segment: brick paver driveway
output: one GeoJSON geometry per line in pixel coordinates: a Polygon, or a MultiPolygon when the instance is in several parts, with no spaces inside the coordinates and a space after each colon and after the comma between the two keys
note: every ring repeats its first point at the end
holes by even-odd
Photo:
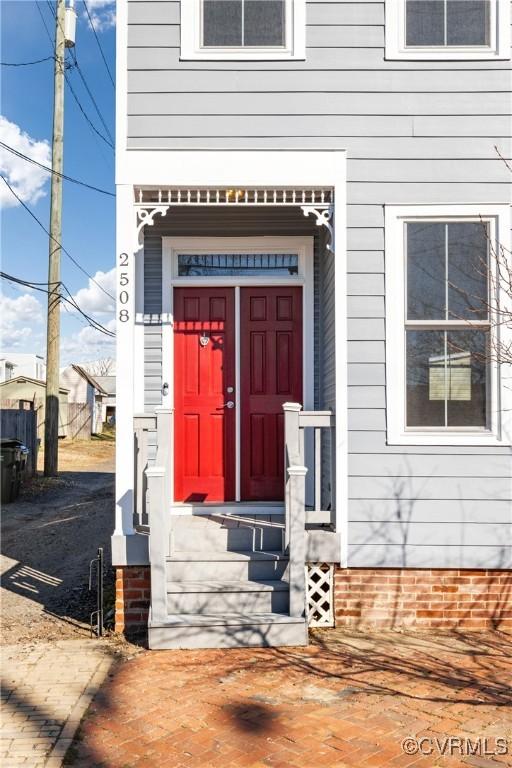
{"type": "Polygon", "coordinates": [[[312,645],[304,649],[279,649],[146,652],[123,664],[96,697],[67,759],[71,765],[109,768],[191,766],[271,766],[275,768],[329,766],[473,766],[483,768],[512,765],[512,742],[508,745],[509,755],[491,753],[504,750],[499,738],[511,737],[510,685],[512,678],[509,654],[512,638],[497,634],[475,635],[425,635],[383,634],[373,636],[338,630],[316,634],[312,645]],[[424,754],[409,756],[401,746],[405,737],[417,737],[424,754]],[[476,748],[480,755],[460,754],[476,748]]]}

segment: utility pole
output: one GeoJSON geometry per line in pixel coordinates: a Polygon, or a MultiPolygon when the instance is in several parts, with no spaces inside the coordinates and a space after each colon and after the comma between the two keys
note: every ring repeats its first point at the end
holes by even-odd
{"type": "Polygon", "coordinates": [[[58,471],[59,392],[60,378],[60,270],[62,231],[62,177],[57,174],[63,174],[64,95],[65,39],[65,0],[56,0],[55,64],[54,69],[54,100],[52,156],[51,197],[49,252],[47,330],[47,356],[44,461],[44,476],[55,476],[58,471]]]}

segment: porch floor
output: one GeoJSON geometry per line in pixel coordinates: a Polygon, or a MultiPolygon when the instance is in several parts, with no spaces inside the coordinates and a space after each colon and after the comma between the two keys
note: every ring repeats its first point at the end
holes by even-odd
{"type": "Polygon", "coordinates": [[[100,690],[72,748],[73,766],[107,765],[111,768],[202,766],[229,768],[236,766],[291,768],[318,766],[435,767],[510,766],[510,754],[493,754],[497,738],[509,736],[509,714],[505,705],[510,700],[509,677],[510,637],[497,633],[408,634],[387,632],[373,635],[339,629],[313,633],[312,644],[303,648],[143,652],[120,666],[100,690]],[[462,745],[487,738],[487,754],[470,756],[457,748],[441,757],[439,751],[447,737],[457,737],[462,745]],[[431,754],[414,754],[415,743],[403,740],[419,738],[425,751],[432,749],[431,754]]]}

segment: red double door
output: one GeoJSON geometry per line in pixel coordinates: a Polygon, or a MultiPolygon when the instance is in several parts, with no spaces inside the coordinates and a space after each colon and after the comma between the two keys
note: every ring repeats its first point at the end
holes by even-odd
{"type": "Polygon", "coordinates": [[[174,312],[175,500],[188,502],[231,501],[236,499],[237,451],[239,456],[241,500],[279,500],[283,498],[284,420],[282,406],[287,401],[302,402],[302,287],[242,287],[240,291],[239,319],[235,318],[235,288],[174,288],[174,312]],[[236,359],[239,363],[240,393],[236,392],[236,359]]]}

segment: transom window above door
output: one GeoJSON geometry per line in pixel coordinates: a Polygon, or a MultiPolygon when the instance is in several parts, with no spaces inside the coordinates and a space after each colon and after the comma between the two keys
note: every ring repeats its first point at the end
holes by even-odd
{"type": "Polygon", "coordinates": [[[268,60],[284,58],[289,59],[305,58],[305,0],[181,0],[181,59],[192,59],[224,60],[231,59],[259,59],[268,60]]]}
{"type": "Polygon", "coordinates": [[[386,58],[427,59],[459,59],[510,58],[510,1],[505,0],[386,0],[386,58]]]}

